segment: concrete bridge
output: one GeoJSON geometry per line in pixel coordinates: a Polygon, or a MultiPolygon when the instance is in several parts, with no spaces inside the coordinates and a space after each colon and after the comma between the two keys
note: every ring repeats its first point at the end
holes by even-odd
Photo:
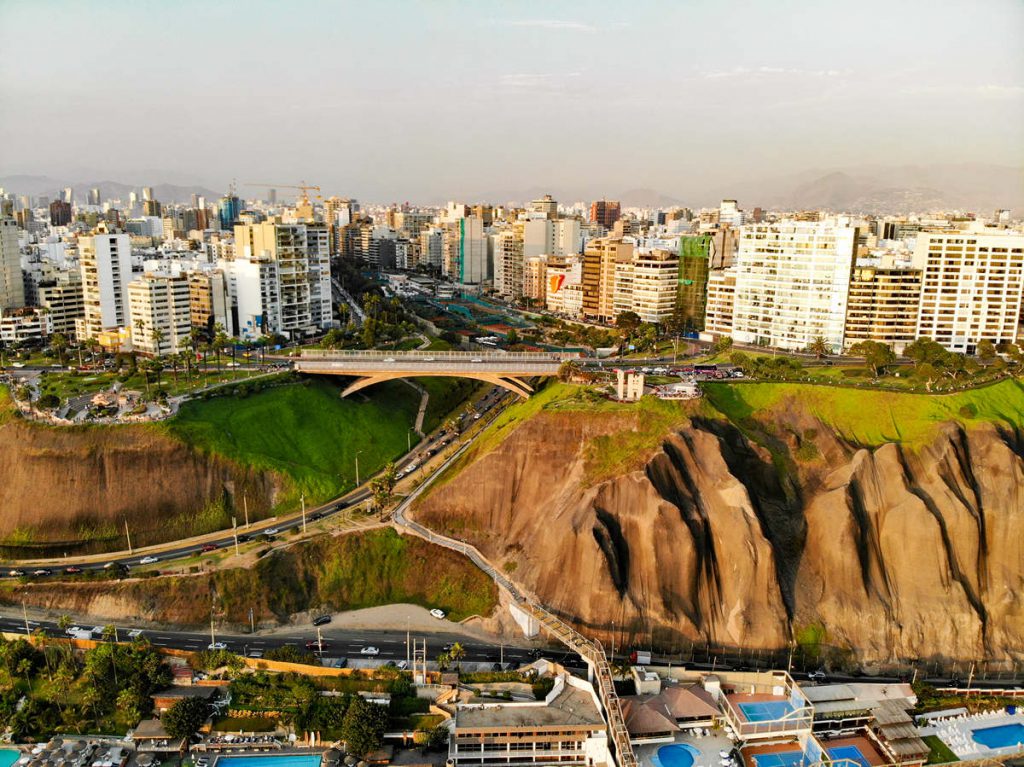
{"type": "Polygon", "coordinates": [[[293,362],[295,371],[311,374],[353,376],[358,378],[341,393],[343,397],[377,383],[402,378],[434,376],[470,378],[501,386],[525,398],[533,391],[524,379],[540,376],[555,376],[563,362],[577,357],[569,354],[522,352],[407,351],[403,352],[303,350],[300,358],[293,362]]]}

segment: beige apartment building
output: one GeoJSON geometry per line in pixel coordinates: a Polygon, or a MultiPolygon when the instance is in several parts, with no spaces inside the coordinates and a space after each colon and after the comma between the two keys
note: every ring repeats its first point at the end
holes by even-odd
{"type": "Polygon", "coordinates": [[[920,232],[917,237],[914,262],[923,268],[922,288],[915,335],[932,338],[950,351],[973,354],[979,341],[1015,342],[1018,336],[1024,287],[1024,234],[977,225],[967,230],[920,232]]]}
{"type": "Polygon", "coordinates": [[[898,354],[902,354],[904,348],[915,340],[922,283],[922,271],[909,265],[899,266],[890,258],[883,260],[877,265],[855,267],[851,278],[844,337],[846,348],[863,341],[877,341],[888,345],[898,354]]]}
{"type": "Polygon", "coordinates": [[[733,335],[733,316],[736,288],[736,271],[734,267],[724,269],[714,269],[709,272],[707,287],[707,300],[705,314],[705,328],[700,337],[705,340],[713,340],[720,337],[733,335]]]}
{"type": "Polygon", "coordinates": [[[545,306],[547,294],[546,286],[548,257],[543,255],[526,259],[524,265],[523,296],[538,306],[545,306]]]}
{"type": "Polygon", "coordinates": [[[631,242],[606,237],[592,240],[587,243],[585,250],[582,270],[583,302],[582,313],[585,318],[605,322],[612,322],[615,317],[616,264],[632,262],[634,246],[631,242]]]}
{"type": "Polygon", "coordinates": [[[666,250],[655,250],[648,253],[637,254],[633,262],[632,293],[632,309],[643,322],[660,323],[665,321],[673,314],[676,304],[678,292],[679,258],[677,254],[666,250]]]}
{"type": "Polygon", "coordinates": [[[130,328],[132,346],[136,351],[153,356],[161,356],[177,352],[180,342],[188,337],[191,327],[189,289],[189,282],[186,276],[173,277],[169,275],[145,274],[128,285],[130,328]]]}

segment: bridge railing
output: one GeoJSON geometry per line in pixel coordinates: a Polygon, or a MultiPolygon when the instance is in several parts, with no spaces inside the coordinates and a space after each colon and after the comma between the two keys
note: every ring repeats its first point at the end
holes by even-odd
{"type": "Polygon", "coordinates": [[[578,354],[547,352],[504,352],[486,351],[472,352],[450,351],[392,351],[370,350],[330,350],[302,349],[301,359],[364,360],[381,360],[385,359],[431,361],[469,361],[475,359],[490,361],[560,362],[578,358],[578,354]]]}

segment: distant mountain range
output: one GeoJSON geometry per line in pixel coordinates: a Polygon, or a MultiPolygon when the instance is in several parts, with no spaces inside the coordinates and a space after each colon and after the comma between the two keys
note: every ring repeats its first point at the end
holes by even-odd
{"type": "MultiPolygon", "coordinates": [[[[1024,168],[971,163],[922,166],[867,165],[832,169],[815,169],[784,176],[740,179],[732,183],[698,184],[690,180],[686,188],[669,193],[649,188],[634,188],[615,193],[578,185],[536,186],[524,189],[489,190],[462,198],[467,202],[525,203],[549,193],[562,203],[605,198],[618,200],[626,207],[712,207],[727,197],[737,199],[742,208],[805,209],[823,208],[852,213],[922,213],[939,210],[962,209],[986,214],[998,208],[1009,208],[1018,216],[1024,215],[1024,168]]],[[[141,191],[142,186],[113,181],[70,182],[55,177],[28,175],[0,176],[0,186],[10,193],[56,197],[64,187],[71,185],[78,200],[84,200],[89,188],[99,187],[104,198],[110,197],[126,199],[132,190],[141,191]]],[[[187,203],[194,192],[213,202],[223,194],[200,185],[153,183],[154,196],[159,201],[187,203]]]]}
{"type": "Polygon", "coordinates": [[[96,187],[100,188],[102,199],[110,198],[127,200],[130,193],[134,190],[141,196],[142,186],[152,186],[155,200],[171,203],[189,203],[193,194],[204,195],[209,203],[218,199],[224,194],[198,185],[179,185],[164,183],[133,185],[111,180],[80,182],[74,182],[46,176],[24,175],[0,176],[0,186],[8,193],[19,195],[25,194],[33,196],[45,195],[55,200],[66,186],[71,186],[76,200],[85,201],[89,189],[96,187]]]}

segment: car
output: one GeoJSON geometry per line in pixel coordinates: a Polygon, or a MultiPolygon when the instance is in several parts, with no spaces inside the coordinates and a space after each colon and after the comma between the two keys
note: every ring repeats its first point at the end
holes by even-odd
{"type": "Polygon", "coordinates": [[[306,649],[318,652],[331,648],[330,642],[319,640],[311,640],[306,642],[306,649]]]}
{"type": "Polygon", "coordinates": [[[143,634],[143,630],[139,629],[131,629],[127,635],[129,639],[136,639],[141,638],[143,634]]]}
{"type": "Polygon", "coordinates": [[[72,575],[79,574],[83,572],[82,568],[77,566],[72,565],[64,568],[64,573],[72,575]]]}
{"type": "Polygon", "coordinates": [[[398,661],[393,665],[400,670],[406,670],[409,665],[407,661],[403,659],[398,661]]]}
{"type": "Polygon", "coordinates": [[[365,646],[360,649],[360,654],[366,656],[377,656],[380,652],[379,648],[372,646],[365,646]]]}
{"type": "Polygon", "coordinates": [[[155,563],[159,561],[158,557],[150,555],[143,558],[139,561],[139,565],[147,565],[155,563]]]}
{"type": "Polygon", "coordinates": [[[443,620],[446,616],[445,612],[437,608],[435,608],[430,610],[430,615],[439,620],[443,620]]]}
{"type": "Polygon", "coordinates": [[[208,644],[207,649],[211,651],[221,651],[227,649],[227,644],[223,642],[215,642],[208,644]]]}
{"type": "Polygon", "coordinates": [[[103,566],[103,569],[107,570],[112,569],[117,566],[118,562],[112,561],[107,563],[103,566]]]}
{"type": "Polygon", "coordinates": [[[70,626],[66,631],[67,635],[72,636],[80,633],[84,631],[81,627],[75,626],[70,626]]]}
{"type": "Polygon", "coordinates": [[[105,627],[100,625],[96,625],[91,629],[91,633],[97,637],[101,637],[104,633],[105,627]]]}
{"type": "Polygon", "coordinates": [[[263,535],[270,536],[276,535],[280,532],[279,528],[274,527],[263,531],[263,535]]]}
{"type": "Polygon", "coordinates": [[[413,463],[408,466],[405,471],[407,475],[412,473],[418,468],[417,464],[413,463]]]}
{"type": "Polygon", "coordinates": [[[473,420],[479,420],[481,417],[481,413],[478,412],[473,415],[473,420]]]}
{"type": "Polygon", "coordinates": [[[435,360],[436,359],[432,357],[428,357],[423,359],[424,362],[434,362],[435,360]]]}
{"type": "Polygon", "coordinates": [[[316,521],[321,519],[326,516],[326,512],[314,512],[307,518],[311,521],[316,521]]]}
{"type": "Polygon", "coordinates": [[[474,358],[470,360],[473,363],[482,363],[484,359],[480,358],[474,358]]]}
{"type": "Polygon", "coordinates": [[[18,569],[12,569],[6,574],[10,577],[22,577],[26,575],[25,571],[18,569]]]}
{"type": "Polygon", "coordinates": [[[319,626],[327,624],[331,622],[332,616],[327,614],[323,614],[315,617],[312,622],[312,625],[319,626]]]}
{"type": "Polygon", "coordinates": [[[252,539],[250,535],[243,534],[237,536],[237,540],[239,543],[243,543],[251,541],[252,539]]]}
{"type": "Polygon", "coordinates": [[[214,551],[219,548],[217,544],[210,543],[202,546],[200,550],[202,553],[206,553],[214,551]]]}
{"type": "Polygon", "coordinates": [[[248,652],[248,657],[255,658],[263,658],[263,650],[255,649],[248,652]]]}
{"type": "Polygon", "coordinates": [[[448,653],[454,646],[454,643],[447,643],[442,647],[442,652],[448,653]]]}
{"type": "Polygon", "coordinates": [[[390,358],[385,358],[384,361],[386,363],[395,363],[396,360],[394,358],[388,357],[390,358]]]}
{"type": "Polygon", "coordinates": [[[817,670],[809,673],[807,678],[812,681],[824,681],[826,678],[826,674],[821,670],[817,670]]]}
{"type": "Polygon", "coordinates": [[[40,568],[33,571],[32,574],[33,577],[42,577],[49,576],[52,572],[48,569],[44,568],[40,568]]]}

